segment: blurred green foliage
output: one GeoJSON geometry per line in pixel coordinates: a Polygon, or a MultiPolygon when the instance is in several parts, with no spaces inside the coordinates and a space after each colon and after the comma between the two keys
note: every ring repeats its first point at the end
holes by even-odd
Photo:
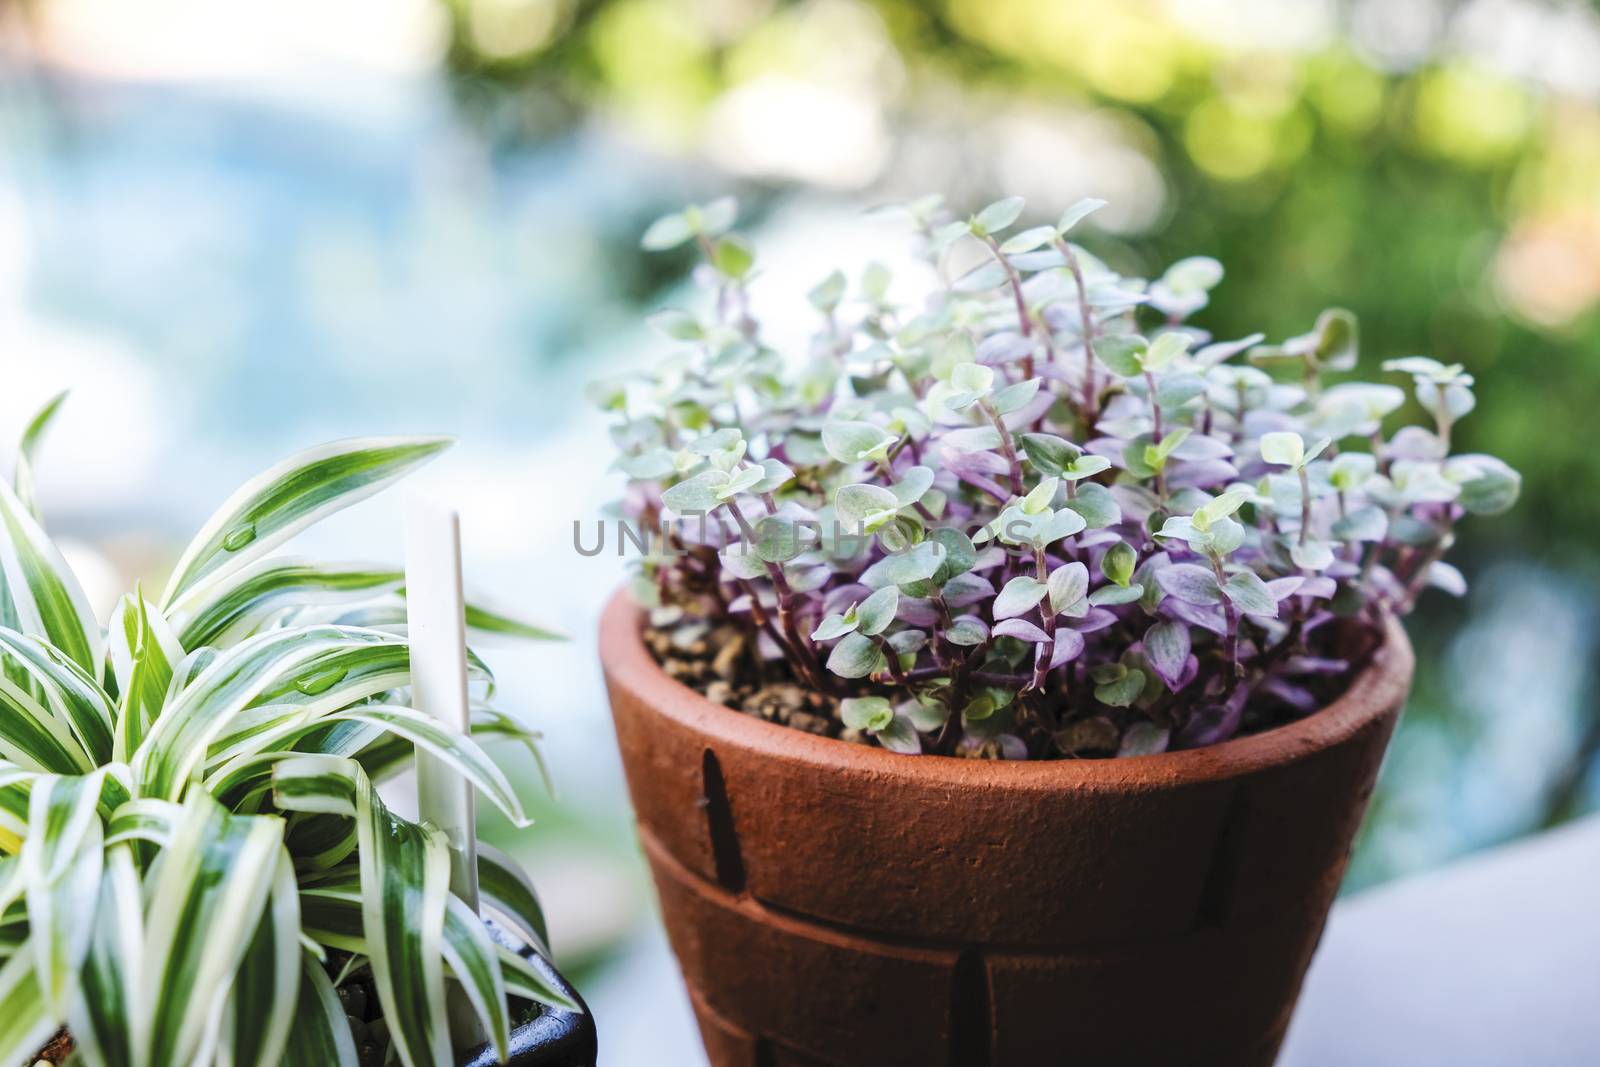
{"type": "MultiPolygon", "coordinates": [[[[885,113],[892,160],[860,194],[912,191],[894,160],[933,111],[950,112],[945,150],[978,176],[969,190],[974,200],[1002,192],[1003,175],[972,167],[960,138],[1023,102],[1045,124],[1089,112],[1113,124],[1157,166],[1166,189],[1160,211],[1106,249],[1132,271],[1201,251],[1228,263],[1231,276],[1208,324],[1225,337],[1259,325],[1275,337],[1300,332],[1324,305],[1346,305],[1362,318],[1367,375],[1381,358],[1417,352],[1467,364],[1487,401],[1463,429],[1466,445],[1504,456],[1527,474],[1526,503],[1509,519],[1474,532],[1543,557],[1589,544],[1594,496],[1572,489],[1595,481],[1596,461],[1581,427],[1600,385],[1600,112],[1595,103],[1511,78],[1475,58],[1438,47],[1397,70],[1380,69],[1341,26],[1311,28],[1289,43],[1219,41],[1154,2],[1096,4],[1071,0],[894,0],[764,3],[757,0],[444,0],[451,16],[450,60],[463,98],[508,142],[537,138],[596,114],[614,117],[657,146],[692,155],[706,115],[728,94],[775,71],[792,78],[828,77],[828,49],[882,48],[881,73],[853,84],[885,113]]],[[[643,268],[627,264],[621,271],[637,285],[643,268]]]]}
{"type": "MultiPolygon", "coordinates": [[[[1382,359],[1418,353],[1464,364],[1477,379],[1480,408],[1461,424],[1460,447],[1501,455],[1525,474],[1524,500],[1509,516],[1472,526],[1454,557],[1474,576],[1492,559],[1516,559],[1553,573],[1579,599],[1600,580],[1594,530],[1600,523],[1600,454],[1585,431],[1600,389],[1600,82],[1580,77],[1585,47],[1600,47],[1600,19],[1591,8],[1545,0],[1308,4],[1029,0],[442,0],[451,14],[449,60],[461,104],[506,149],[531,146],[561,131],[598,126],[646,149],[663,210],[735,188],[758,205],[810,184],[863,203],[945,190],[962,206],[1024,192],[1043,218],[1084,194],[1135,207],[1085,242],[1130,274],[1200,252],[1228,264],[1229,275],[1202,324],[1226,338],[1263,328],[1273,340],[1303,332],[1324,306],[1350,307],[1362,321],[1362,378],[1377,378],[1382,359]]],[[[1390,760],[1409,781],[1379,791],[1376,826],[1454,818],[1462,780],[1482,771],[1487,741],[1444,672],[1451,645],[1485,603],[1431,598],[1412,627],[1424,665],[1408,718],[1414,743],[1390,760]],[[1449,767],[1426,802],[1402,790],[1449,767]]],[[[1594,668],[1576,665],[1575,749],[1549,768],[1542,809],[1526,817],[1522,832],[1592,806],[1600,724],[1594,668]]],[[[640,297],[668,279],[636,252],[637,217],[607,237],[619,282],[640,297]]],[[[1376,847],[1357,865],[1357,881],[1395,872],[1376,847]]],[[[1600,654],[1600,633],[1577,641],[1600,654]]]]}

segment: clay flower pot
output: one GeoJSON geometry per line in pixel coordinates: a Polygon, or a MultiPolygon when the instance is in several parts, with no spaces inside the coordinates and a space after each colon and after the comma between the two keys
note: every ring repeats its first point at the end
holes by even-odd
{"type": "Polygon", "coordinates": [[[1382,646],[1343,697],[1314,715],[1282,728],[1203,749],[1126,759],[1001,763],[905,756],[801,733],[714,705],[661,672],[640,640],[641,612],[620,593],[601,622],[601,653],[630,790],[672,944],[685,974],[710,1059],[718,1067],[1030,1067],[1059,1062],[1108,1065],[1270,1065],[1280,1044],[1410,682],[1413,655],[1402,629],[1390,622],[1382,646]]]}

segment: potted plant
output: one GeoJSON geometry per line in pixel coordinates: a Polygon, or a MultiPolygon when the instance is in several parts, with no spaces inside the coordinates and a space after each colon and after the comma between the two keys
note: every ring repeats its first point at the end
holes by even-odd
{"type": "Polygon", "coordinates": [[[726,200],[657,221],[645,247],[698,244],[715,313],[660,312],[653,322],[684,347],[643,382],[598,382],[593,398],[615,414],[625,513],[653,538],[637,579],[606,610],[600,640],[621,751],[665,921],[716,1065],[1270,1064],[1281,1040],[1411,678],[1412,652],[1396,620],[1429,584],[1455,590],[1462,579],[1442,558],[1460,516],[1510,507],[1520,478],[1488,455],[1451,455],[1452,427],[1474,404],[1464,369],[1413,356],[1383,366],[1410,379],[1428,425],[1384,431],[1408,398],[1398,385],[1326,380],[1356,365],[1357,325],[1347,311],[1324,311],[1309,333],[1269,346],[1260,335],[1219,341],[1191,322],[1223,275],[1214,259],[1186,258],[1151,281],[1119,275],[1069,237],[1100,202],[1082,201],[1054,223],[1010,233],[1024,206],[1015,197],[952,220],[933,197],[905,207],[930,251],[939,282],[907,303],[876,264],[853,287],[836,272],[808,294],[820,328],[808,352],[783,356],[766,344],[745,300],[755,261],[726,200]]]}
{"type": "MultiPolygon", "coordinates": [[[[489,706],[474,707],[471,738],[410,707],[403,573],[371,566],[330,566],[268,554],[307,526],[385,487],[447,446],[442,438],[368,439],[331,444],[295,455],[242,487],[189,544],[160,600],[123,596],[105,629],[93,617],[77,580],[43,529],[32,495],[32,452],[55,402],[27,430],[12,486],[0,488],[0,1062],[152,1067],[301,1064],[379,1065],[594,1064],[594,1031],[578,996],[549,963],[544,920],[532,885],[512,859],[484,846],[477,857],[488,922],[447,888],[449,852],[441,831],[391,814],[373,785],[423,751],[452,767],[518,824],[527,823],[515,792],[478,741],[498,738],[533,744],[530,732],[489,706]],[[448,997],[461,995],[489,1039],[484,1048],[452,1049],[448,997]]],[[[536,638],[543,631],[484,609],[470,609],[467,619],[481,629],[536,638]]],[[[479,699],[493,691],[488,669],[472,659],[479,699]]]]}

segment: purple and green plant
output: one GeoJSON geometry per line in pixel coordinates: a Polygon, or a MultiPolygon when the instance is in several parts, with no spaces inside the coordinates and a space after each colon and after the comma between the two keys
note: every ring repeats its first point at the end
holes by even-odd
{"type": "Polygon", "coordinates": [[[1012,232],[1025,204],[1012,197],[958,220],[933,196],[903,206],[934,265],[939,285],[904,294],[884,265],[868,265],[854,286],[836,271],[808,293],[819,324],[807,352],[783,353],[766,343],[747,296],[757,263],[728,199],[659,219],[644,236],[646,249],[696,243],[704,259],[695,276],[713,294],[708,312],[660,311],[651,322],[681,347],[642,378],[596,382],[591,397],[616,417],[617,467],[630,479],[622,510],[657,534],[633,586],[657,626],[745,627],[769,667],[839,700],[842,723],[893,750],[1011,758],[1150,753],[1206,745],[1312,712],[1338,691],[1381,638],[1385,616],[1406,613],[1427,586],[1461,594],[1463,576],[1443,559],[1463,515],[1502,513],[1517,499],[1521,477],[1498,458],[1451,452],[1452,428],[1475,406],[1470,374],[1421,355],[1385,361],[1383,371],[1409,377],[1426,424],[1391,428],[1409,399],[1399,384],[1357,381],[1358,324],[1347,310],[1327,309],[1307,333],[1270,345],[1261,334],[1220,341],[1195,322],[1224,276],[1216,259],[1190,256],[1152,280],[1122,276],[1069,237],[1103,202],[1082,200],[1053,223],[1012,232]]]}

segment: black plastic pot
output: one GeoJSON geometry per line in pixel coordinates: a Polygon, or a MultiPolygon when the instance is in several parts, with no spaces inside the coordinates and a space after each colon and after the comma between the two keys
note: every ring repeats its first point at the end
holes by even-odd
{"type": "MultiPolygon", "coordinates": [[[[545,975],[545,979],[586,1009],[582,1012],[572,1012],[529,1002],[514,1002],[513,1008],[521,1022],[511,1031],[508,1067],[595,1067],[597,1056],[597,1034],[593,1018],[579,994],[550,962],[528,948],[521,954],[545,975]]],[[[501,1064],[492,1047],[486,1044],[469,1053],[462,1062],[462,1067],[496,1067],[501,1064]]],[[[499,938],[505,938],[492,921],[489,929],[499,938]]]]}

